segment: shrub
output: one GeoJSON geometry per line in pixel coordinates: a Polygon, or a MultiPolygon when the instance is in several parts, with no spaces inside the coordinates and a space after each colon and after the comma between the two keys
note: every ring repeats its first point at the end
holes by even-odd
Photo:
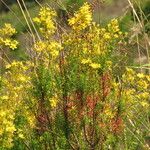
{"type": "Polygon", "coordinates": [[[47,7],[42,7],[38,16],[34,19],[39,29],[39,36],[31,48],[32,52],[29,60],[24,62],[18,61],[14,61],[11,63],[6,62],[5,71],[2,75],[1,81],[2,83],[0,101],[0,143],[2,149],[12,148],[13,149],[65,149],[88,149],[92,150],[118,149],[121,147],[132,150],[140,146],[144,149],[149,148],[145,138],[149,133],[149,121],[148,117],[149,109],[149,96],[150,76],[142,73],[136,73],[133,69],[125,67],[116,67],[121,63],[115,60],[116,57],[123,53],[121,47],[125,42],[126,34],[120,31],[119,25],[117,19],[113,19],[106,27],[102,27],[98,24],[92,21],[92,12],[89,4],[85,3],[68,21],[70,28],[62,34],[58,34],[58,25],[55,18],[56,12],[47,7]]]}

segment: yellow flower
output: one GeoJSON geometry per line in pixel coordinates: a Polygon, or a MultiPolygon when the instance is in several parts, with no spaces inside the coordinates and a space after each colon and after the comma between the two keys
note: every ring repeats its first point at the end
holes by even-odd
{"type": "Polygon", "coordinates": [[[49,38],[49,36],[50,36],[54,33],[56,29],[55,24],[53,20],[53,19],[56,15],[56,12],[52,10],[48,7],[42,7],[40,10],[38,17],[37,17],[33,19],[35,23],[36,22],[38,24],[40,28],[40,32],[44,35],[45,38],[49,38]]]}
{"type": "Polygon", "coordinates": [[[12,123],[12,126],[7,126],[5,130],[7,131],[5,132],[12,132],[16,131],[16,129],[12,123]]]}
{"type": "Polygon", "coordinates": [[[6,95],[4,96],[2,96],[1,99],[4,100],[8,100],[10,98],[6,95]]]}
{"type": "Polygon", "coordinates": [[[52,57],[55,58],[59,55],[59,51],[55,50],[54,49],[51,53],[52,57]]]}
{"type": "Polygon", "coordinates": [[[52,42],[49,43],[47,49],[49,53],[50,51],[51,56],[55,59],[59,54],[59,52],[62,48],[60,43],[52,41],[52,42]]]}
{"type": "Polygon", "coordinates": [[[106,65],[109,69],[112,65],[112,61],[106,61],[106,65]]]}
{"type": "Polygon", "coordinates": [[[147,82],[148,80],[150,83],[150,75],[146,75],[147,82]]]}
{"type": "Polygon", "coordinates": [[[108,25],[108,30],[111,32],[115,33],[120,31],[119,26],[118,20],[116,19],[112,19],[110,23],[108,25]]]}
{"type": "Polygon", "coordinates": [[[3,28],[0,29],[0,45],[9,47],[9,48],[13,50],[17,48],[18,42],[16,40],[12,40],[11,38],[16,32],[16,30],[10,25],[12,24],[5,24],[3,28]]]}
{"type": "Polygon", "coordinates": [[[126,67],[126,74],[129,76],[134,76],[135,75],[135,71],[133,69],[126,67]]]}
{"type": "Polygon", "coordinates": [[[140,99],[148,99],[149,97],[149,93],[148,92],[144,92],[139,94],[136,96],[140,99]]]}
{"type": "Polygon", "coordinates": [[[100,30],[102,34],[106,32],[106,29],[105,28],[101,28],[100,30]]]}
{"type": "Polygon", "coordinates": [[[148,107],[150,105],[146,102],[143,102],[142,100],[141,105],[144,107],[148,107]]]}
{"type": "Polygon", "coordinates": [[[119,38],[119,35],[118,34],[114,34],[115,39],[116,38],[119,38]]]}
{"type": "Polygon", "coordinates": [[[11,25],[12,24],[5,23],[3,28],[1,29],[0,30],[0,36],[9,36],[10,37],[16,33],[15,27],[14,29],[11,25]]]}
{"type": "Polygon", "coordinates": [[[149,85],[145,80],[140,80],[138,81],[137,82],[137,86],[141,89],[147,89],[149,85]]]}
{"type": "Polygon", "coordinates": [[[5,45],[5,46],[9,46],[11,42],[11,40],[9,39],[5,39],[7,40],[3,40],[3,41],[5,45]]]}
{"type": "Polygon", "coordinates": [[[57,104],[58,101],[56,97],[51,97],[53,98],[50,98],[49,102],[50,100],[50,105],[53,109],[54,108],[58,105],[57,104]]]}
{"type": "Polygon", "coordinates": [[[4,45],[9,47],[9,48],[13,50],[17,48],[18,42],[19,41],[8,39],[8,38],[4,40],[3,41],[4,45]]]}
{"type": "Polygon", "coordinates": [[[79,9],[80,10],[76,12],[72,18],[68,20],[70,26],[75,30],[83,30],[91,24],[92,20],[92,15],[89,4],[87,3],[86,3],[79,9]]]}
{"type": "Polygon", "coordinates": [[[104,109],[104,113],[107,117],[112,118],[114,117],[114,113],[113,113],[110,105],[108,104],[107,104],[104,109]]]}
{"type": "Polygon", "coordinates": [[[27,80],[24,76],[20,76],[19,79],[19,80],[23,82],[27,80]]]}
{"type": "Polygon", "coordinates": [[[91,61],[88,57],[88,59],[84,59],[80,62],[83,64],[87,64],[91,63],[91,61]]]}
{"type": "Polygon", "coordinates": [[[143,73],[139,73],[138,72],[137,77],[142,78],[146,77],[145,76],[143,73]]]}
{"type": "Polygon", "coordinates": [[[41,22],[39,18],[38,17],[34,17],[36,18],[33,18],[33,21],[39,24],[41,22]]]}
{"type": "Polygon", "coordinates": [[[12,41],[11,41],[10,45],[10,49],[14,50],[15,49],[17,48],[18,42],[19,41],[14,40],[12,41]]]}
{"type": "Polygon", "coordinates": [[[19,138],[24,139],[25,139],[24,135],[21,133],[19,133],[18,136],[19,138]]]}
{"type": "Polygon", "coordinates": [[[103,37],[103,38],[107,40],[111,39],[111,37],[110,33],[105,33],[103,37]]]}
{"type": "Polygon", "coordinates": [[[34,49],[37,53],[38,52],[46,51],[46,47],[47,47],[46,43],[42,41],[38,41],[36,44],[35,42],[34,49]]]}
{"type": "Polygon", "coordinates": [[[101,67],[101,65],[96,63],[92,63],[88,66],[90,66],[94,69],[102,68],[101,67]]]}

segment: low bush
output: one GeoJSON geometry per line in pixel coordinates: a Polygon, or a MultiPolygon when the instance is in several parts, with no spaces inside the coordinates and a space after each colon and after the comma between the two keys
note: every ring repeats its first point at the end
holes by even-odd
{"type": "Polygon", "coordinates": [[[30,50],[29,59],[26,61],[8,60],[7,56],[6,49],[14,49],[19,45],[17,41],[13,40],[13,36],[16,32],[12,26],[7,24],[0,30],[0,46],[2,54],[4,72],[1,72],[0,85],[1,94],[0,97],[0,149],[16,149],[55,150],[68,150],[66,149],[82,150],[86,149],[93,150],[106,150],[110,149],[115,150],[123,149],[134,150],[139,147],[142,149],[149,149],[149,133],[150,129],[149,122],[149,115],[150,77],[148,74],[138,73],[134,70],[126,66],[125,62],[120,59],[122,55],[127,55],[123,48],[126,44],[126,40],[127,34],[121,31],[117,19],[114,19],[104,27],[92,21],[92,12],[89,4],[85,3],[68,21],[69,28],[63,32],[60,31],[60,27],[56,20],[56,12],[48,7],[42,7],[37,17],[33,19],[38,28],[38,34],[33,37],[33,46],[30,50]]]}

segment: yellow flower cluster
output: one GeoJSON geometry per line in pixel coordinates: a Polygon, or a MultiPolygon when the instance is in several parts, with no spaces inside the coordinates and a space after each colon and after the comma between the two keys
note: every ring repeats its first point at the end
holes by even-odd
{"type": "Polygon", "coordinates": [[[79,9],[80,10],[76,12],[72,18],[68,20],[69,24],[73,29],[78,31],[83,30],[89,26],[91,24],[92,20],[92,13],[90,7],[88,3],[86,3],[79,9]]]}
{"type": "Polygon", "coordinates": [[[101,65],[96,63],[91,63],[90,65],[93,69],[97,69],[101,67],[101,65]]]}
{"type": "Polygon", "coordinates": [[[133,83],[135,78],[134,79],[135,74],[136,74],[134,70],[129,68],[126,68],[126,72],[123,76],[123,77],[124,82],[128,83],[127,82],[133,83]]]}
{"type": "Polygon", "coordinates": [[[125,91],[125,96],[128,104],[129,103],[132,107],[132,103],[133,103],[137,102],[137,106],[139,104],[141,104],[143,107],[148,108],[149,105],[148,102],[149,97],[150,93],[150,81],[147,79],[150,77],[149,75],[145,75],[142,73],[136,73],[133,69],[127,68],[126,67],[126,72],[123,76],[122,78],[124,83],[127,87],[127,89],[125,91]]]}
{"type": "Polygon", "coordinates": [[[123,76],[123,81],[127,83],[131,83],[129,84],[136,86],[136,88],[138,88],[140,90],[148,90],[150,86],[150,79],[149,81],[150,76],[148,75],[146,75],[142,73],[136,73],[133,69],[127,68],[126,67],[126,72],[123,76]]]}
{"type": "Polygon", "coordinates": [[[5,84],[7,84],[7,88],[10,90],[14,90],[11,92],[14,93],[14,98],[17,98],[18,97],[18,93],[22,91],[24,89],[24,85],[26,85],[28,88],[29,84],[28,86],[25,84],[28,84],[30,80],[30,77],[27,76],[26,73],[25,73],[28,68],[28,67],[23,64],[22,62],[18,61],[14,61],[10,64],[6,65],[7,72],[6,73],[6,74],[8,78],[9,79],[5,81],[5,84]]]}
{"type": "Polygon", "coordinates": [[[61,49],[62,49],[61,44],[55,41],[37,41],[39,42],[35,43],[34,48],[35,51],[39,53],[43,52],[41,53],[46,54],[47,54],[48,57],[50,55],[53,59],[57,58],[61,49]]]}
{"type": "Polygon", "coordinates": [[[54,20],[53,20],[56,15],[56,12],[52,10],[48,7],[43,7],[40,9],[39,16],[33,19],[35,23],[37,23],[39,25],[40,31],[44,36],[44,37],[49,38],[49,36],[50,36],[54,33],[56,29],[55,25],[54,20]]]}
{"type": "MultiPolygon", "coordinates": [[[[110,69],[112,65],[112,62],[106,59],[105,62],[101,62],[101,59],[105,57],[109,54],[111,53],[112,49],[111,45],[112,45],[118,40],[122,39],[124,37],[122,37],[123,35],[118,33],[120,32],[119,27],[118,21],[115,19],[114,19],[109,23],[109,27],[108,29],[108,25],[106,28],[100,26],[93,22],[91,24],[87,33],[85,32],[83,36],[85,37],[85,42],[83,38],[81,43],[82,47],[81,49],[82,49],[81,55],[85,55],[83,56],[85,57],[81,58],[81,63],[84,64],[88,64],[91,68],[96,69],[105,67],[110,69]],[[109,28],[113,28],[114,32],[112,32],[109,28]],[[113,36],[116,34],[118,36],[113,36]]],[[[80,36],[78,39],[78,36],[74,42],[79,43],[80,43],[79,38],[80,40],[80,36]]],[[[71,44],[73,44],[72,42],[71,44]]]]}
{"type": "Polygon", "coordinates": [[[0,139],[1,147],[3,144],[3,147],[7,148],[11,148],[13,145],[13,139],[14,133],[16,130],[14,123],[14,115],[13,111],[9,109],[4,105],[2,104],[7,102],[5,102],[5,99],[4,101],[1,97],[0,102],[1,100],[0,105],[1,105],[0,110],[0,139]]]}
{"type": "Polygon", "coordinates": [[[61,44],[57,42],[53,41],[51,42],[50,42],[48,46],[48,50],[50,53],[52,57],[53,58],[54,58],[58,57],[59,53],[62,48],[61,44]]]}
{"type": "MultiPolygon", "coordinates": [[[[21,62],[19,61],[14,61],[10,64],[6,65],[6,72],[4,75],[5,78],[2,79],[2,82],[4,87],[0,96],[0,143],[2,143],[2,147],[4,147],[8,148],[13,146],[13,139],[15,135],[14,132],[15,132],[19,129],[16,129],[14,122],[16,115],[24,115],[23,114],[23,112],[28,108],[24,101],[25,96],[26,98],[27,90],[30,86],[30,77],[28,76],[26,70],[27,72],[28,67],[21,62]],[[18,113],[16,114],[17,109],[18,110],[22,113],[20,114],[18,113]],[[2,137],[7,136],[4,138],[2,137]]],[[[17,135],[21,138],[23,138],[22,132],[17,135]]],[[[27,117],[28,119],[28,116],[24,116],[27,117]]]]}
{"type": "Polygon", "coordinates": [[[15,40],[11,39],[11,38],[16,32],[16,30],[9,24],[5,24],[3,28],[1,29],[0,30],[0,45],[8,47],[13,50],[17,48],[18,44],[19,43],[15,40]]]}
{"type": "Polygon", "coordinates": [[[19,138],[21,139],[25,139],[24,134],[21,132],[24,132],[20,129],[18,129],[17,132],[19,138]]]}
{"type": "Polygon", "coordinates": [[[6,70],[5,76],[8,76],[6,77],[8,78],[3,81],[6,86],[5,85],[5,90],[9,91],[11,93],[7,93],[6,96],[7,96],[13,100],[14,100],[14,108],[15,106],[15,102],[16,102],[16,106],[20,102],[18,98],[19,98],[19,94],[20,96],[24,90],[24,86],[26,86],[26,88],[28,88],[30,84],[30,77],[26,75],[27,67],[28,66],[25,66],[22,62],[16,61],[14,61],[10,64],[6,65],[7,72],[6,70]],[[15,101],[16,99],[17,101],[15,101]]]}
{"type": "Polygon", "coordinates": [[[0,28],[0,33],[2,37],[6,36],[10,36],[10,37],[14,35],[15,33],[16,35],[16,30],[13,28],[11,24],[9,24],[5,23],[3,28],[1,30],[0,28]]]}
{"type": "Polygon", "coordinates": [[[14,71],[15,72],[16,70],[21,72],[21,71],[26,71],[29,68],[23,64],[23,62],[20,61],[14,61],[11,64],[6,65],[6,69],[11,69],[11,71],[14,71]],[[15,71],[14,71],[15,70],[15,71]]]}
{"type": "Polygon", "coordinates": [[[47,47],[47,43],[46,43],[43,41],[39,41],[37,42],[36,42],[34,46],[34,50],[37,52],[42,52],[46,51],[47,47]]]}
{"type": "Polygon", "coordinates": [[[123,42],[124,36],[124,34],[120,31],[119,26],[118,20],[116,19],[112,19],[109,24],[105,27],[102,27],[91,20],[86,22],[86,16],[87,14],[91,16],[92,16],[90,9],[86,9],[86,11],[80,11],[90,6],[86,2],[75,15],[74,17],[68,20],[70,25],[73,29],[73,31],[68,34],[63,36],[63,40],[64,47],[67,46],[68,52],[79,58],[80,62],[84,65],[89,66],[89,70],[91,68],[96,70],[101,68],[102,71],[104,69],[103,68],[111,70],[112,66],[112,62],[107,57],[113,53],[114,47],[118,44],[119,40],[123,42]],[[81,31],[87,27],[89,27],[84,33],[82,32],[78,32],[78,34],[77,35],[76,31],[81,31]],[[79,17],[83,17],[82,19],[79,17]],[[104,61],[104,57],[106,58],[104,61]]]}
{"type": "Polygon", "coordinates": [[[108,31],[111,32],[115,33],[120,31],[119,26],[118,20],[116,19],[112,19],[110,23],[106,26],[108,26],[108,31]]]}
{"type": "Polygon", "coordinates": [[[50,98],[49,100],[51,108],[55,108],[56,107],[58,102],[58,98],[54,96],[55,97],[50,98]]]}
{"type": "Polygon", "coordinates": [[[97,63],[93,63],[89,58],[87,59],[82,59],[81,64],[85,64],[83,65],[87,64],[94,69],[98,69],[101,68],[101,65],[97,63]]]}
{"type": "Polygon", "coordinates": [[[107,26],[107,30],[104,31],[104,33],[103,37],[105,40],[109,40],[113,38],[116,39],[120,39],[121,41],[122,37],[124,37],[123,33],[120,31],[119,24],[117,19],[112,19],[111,21],[107,26]]]}
{"type": "Polygon", "coordinates": [[[6,39],[7,40],[3,40],[4,45],[9,47],[9,48],[13,50],[17,48],[18,42],[16,40],[6,39]]]}
{"type": "Polygon", "coordinates": [[[91,61],[88,57],[88,59],[84,59],[80,62],[83,64],[87,64],[91,63],[91,61]]]}

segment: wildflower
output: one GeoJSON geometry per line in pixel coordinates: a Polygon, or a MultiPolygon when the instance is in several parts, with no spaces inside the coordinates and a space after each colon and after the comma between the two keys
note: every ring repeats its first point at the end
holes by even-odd
{"type": "Polygon", "coordinates": [[[19,138],[24,139],[25,139],[24,135],[21,133],[19,133],[18,136],[19,138]]]}
{"type": "Polygon", "coordinates": [[[112,118],[114,117],[114,115],[111,109],[111,105],[110,107],[108,104],[105,106],[104,113],[105,113],[107,117],[112,118]]]}
{"type": "Polygon", "coordinates": [[[27,117],[30,127],[33,128],[35,127],[35,121],[36,123],[35,119],[35,116],[30,114],[27,116],[27,117]]]}
{"type": "Polygon", "coordinates": [[[87,64],[91,63],[91,61],[88,57],[88,59],[84,59],[80,62],[83,64],[87,64]]]}
{"type": "Polygon", "coordinates": [[[45,51],[47,46],[45,42],[43,41],[40,41],[36,42],[34,46],[34,50],[37,52],[41,52],[45,51]]]}
{"type": "Polygon", "coordinates": [[[88,66],[90,66],[94,69],[102,68],[101,67],[101,65],[96,63],[92,63],[88,66]]]}
{"type": "Polygon", "coordinates": [[[14,125],[12,124],[9,125],[11,126],[6,126],[6,130],[5,128],[6,132],[12,132],[16,131],[16,129],[14,125]]]}
{"type": "Polygon", "coordinates": [[[1,29],[0,30],[0,36],[4,37],[5,36],[9,36],[10,37],[15,34],[17,33],[15,29],[15,28],[12,27],[11,24],[5,23],[3,28],[1,29]]]}
{"type": "Polygon", "coordinates": [[[106,65],[109,69],[112,65],[112,61],[106,61],[106,65]]]}
{"type": "Polygon", "coordinates": [[[6,112],[5,111],[1,111],[0,114],[0,116],[1,118],[6,116],[6,112]]]}
{"type": "Polygon", "coordinates": [[[115,33],[120,31],[119,26],[118,20],[116,19],[112,19],[110,23],[108,25],[108,30],[111,32],[115,33]]]}
{"type": "Polygon", "coordinates": [[[17,48],[18,42],[19,41],[14,40],[12,42],[11,40],[10,47],[9,45],[10,49],[12,49],[13,50],[17,48]]]}
{"type": "Polygon", "coordinates": [[[33,19],[34,21],[35,22],[39,25],[41,33],[47,38],[49,38],[49,36],[50,36],[54,33],[56,29],[55,24],[53,20],[53,16],[54,17],[56,16],[56,12],[52,10],[48,7],[42,7],[40,10],[38,17],[37,17],[33,19]]]}
{"type": "Polygon", "coordinates": [[[146,102],[143,102],[142,100],[141,105],[144,107],[148,107],[150,105],[146,102]]]}
{"type": "Polygon", "coordinates": [[[0,98],[3,100],[8,100],[10,98],[6,95],[5,95],[0,98]]]}
{"type": "Polygon", "coordinates": [[[7,40],[3,40],[4,44],[7,46],[9,46],[11,42],[11,40],[9,39],[5,39],[7,40]]]}
{"type": "Polygon", "coordinates": [[[21,76],[19,77],[20,81],[25,82],[26,80],[27,79],[23,76],[21,76]]]}
{"type": "Polygon", "coordinates": [[[137,86],[141,89],[145,89],[146,90],[148,88],[149,84],[144,80],[140,80],[138,81],[137,82],[137,86]]]}
{"type": "Polygon", "coordinates": [[[133,69],[126,67],[126,69],[127,73],[132,74],[136,73],[134,72],[133,69]]]}
{"type": "Polygon", "coordinates": [[[75,30],[83,30],[91,24],[92,19],[92,15],[89,4],[87,3],[85,3],[79,10],[79,11],[74,14],[74,18],[73,16],[72,18],[68,20],[70,26],[75,30]]]}
{"type": "Polygon", "coordinates": [[[105,33],[103,37],[103,38],[107,40],[111,39],[111,37],[110,33],[105,33]]]}
{"type": "Polygon", "coordinates": [[[150,83],[150,75],[146,75],[147,82],[148,80],[150,83]]]}
{"type": "Polygon", "coordinates": [[[142,99],[148,99],[149,97],[149,93],[147,92],[142,92],[144,93],[139,93],[137,96],[137,98],[141,100],[142,99]]]}
{"type": "Polygon", "coordinates": [[[54,108],[57,106],[57,98],[55,97],[51,97],[53,98],[50,98],[49,102],[50,100],[50,105],[53,109],[54,108]]]}
{"type": "Polygon", "coordinates": [[[24,65],[21,61],[14,61],[10,64],[6,65],[6,69],[8,69],[13,68],[14,70],[18,68],[18,69],[23,70],[24,70],[24,71],[28,69],[28,67],[24,65]]]}
{"type": "Polygon", "coordinates": [[[100,30],[102,34],[106,32],[106,29],[105,28],[101,28],[100,30]]]}
{"type": "Polygon", "coordinates": [[[145,76],[143,73],[139,73],[138,72],[137,77],[142,78],[146,77],[145,76]]]}
{"type": "Polygon", "coordinates": [[[119,35],[118,34],[114,34],[115,39],[116,38],[119,38],[119,35]]]}
{"type": "Polygon", "coordinates": [[[11,38],[16,32],[16,30],[9,24],[5,24],[3,28],[1,29],[0,30],[0,45],[9,47],[9,48],[13,50],[17,48],[18,42],[16,40],[12,40],[11,38]]]}
{"type": "Polygon", "coordinates": [[[52,57],[52,58],[56,58],[59,54],[59,52],[62,48],[60,43],[52,41],[52,42],[49,43],[47,49],[49,53],[50,51],[50,53],[52,57]]]}

